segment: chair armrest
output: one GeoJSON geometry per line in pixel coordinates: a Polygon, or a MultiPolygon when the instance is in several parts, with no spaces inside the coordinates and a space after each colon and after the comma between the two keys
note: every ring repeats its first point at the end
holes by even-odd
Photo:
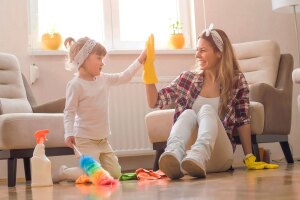
{"type": "Polygon", "coordinates": [[[257,102],[250,101],[250,108],[249,110],[251,118],[251,133],[256,135],[261,134],[263,133],[264,125],[264,119],[265,114],[264,111],[264,107],[261,103],[257,102]]]}
{"type": "Polygon", "coordinates": [[[46,103],[41,105],[35,106],[32,107],[33,113],[63,113],[65,105],[65,98],[61,98],[56,100],[55,100],[51,102],[46,103]]]}
{"type": "Polygon", "coordinates": [[[264,108],[265,117],[263,134],[278,134],[280,135],[285,134],[289,134],[290,130],[291,116],[291,100],[288,96],[286,91],[282,89],[278,89],[264,83],[255,83],[250,86],[250,101],[255,101],[263,104],[264,108]]]}
{"type": "Polygon", "coordinates": [[[36,141],[33,134],[37,131],[43,129],[49,129],[49,134],[46,135],[48,140],[44,143],[46,147],[66,147],[64,140],[64,132],[63,113],[50,113],[52,114],[44,113],[10,113],[8,114],[0,115],[0,149],[21,149],[34,148],[36,144],[36,141]]]}
{"type": "Polygon", "coordinates": [[[299,84],[300,84],[300,68],[296,68],[298,69],[294,69],[292,73],[292,79],[294,83],[299,84]]]}
{"type": "Polygon", "coordinates": [[[173,124],[175,109],[168,109],[164,110],[159,110],[153,111],[149,113],[145,116],[145,121],[146,127],[148,134],[149,139],[151,143],[159,142],[163,142],[167,141],[168,138],[173,124]]]}

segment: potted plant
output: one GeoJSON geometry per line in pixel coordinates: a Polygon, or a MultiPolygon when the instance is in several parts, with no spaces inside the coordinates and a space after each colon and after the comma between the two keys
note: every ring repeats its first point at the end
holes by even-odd
{"type": "Polygon", "coordinates": [[[62,42],[62,38],[60,34],[61,33],[56,32],[55,29],[56,28],[51,28],[51,31],[47,31],[49,32],[43,34],[42,37],[42,48],[46,50],[55,50],[59,49],[60,46],[62,42]]]}
{"type": "Polygon", "coordinates": [[[174,49],[180,49],[184,47],[185,41],[184,36],[182,30],[182,23],[178,20],[174,21],[176,22],[170,24],[170,28],[169,26],[171,32],[169,40],[169,46],[174,49]]]}

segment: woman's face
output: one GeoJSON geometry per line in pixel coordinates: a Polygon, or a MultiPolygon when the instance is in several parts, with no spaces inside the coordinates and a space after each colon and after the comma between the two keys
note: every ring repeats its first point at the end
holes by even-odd
{"type": "Polygon", "coordinates": [[[197,43],[197,48],[195,57],[199,62],[201,71],[202,70],[214,70],[218,68],[220,66],[218,65],[221,58],[221,53],[217,52],[216,53],[210,43],[206,40],[202,38],[200,38],[197,43]]]}

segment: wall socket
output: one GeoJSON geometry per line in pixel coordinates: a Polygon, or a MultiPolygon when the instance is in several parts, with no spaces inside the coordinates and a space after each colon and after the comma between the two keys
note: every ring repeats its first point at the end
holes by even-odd
{"type": "Polygon", "coordinates": [[[39,70],[38,66],[34,65],[36,64],[31,64],[30,67],[30,83],[33,84],[39,77],[39,70]]]}

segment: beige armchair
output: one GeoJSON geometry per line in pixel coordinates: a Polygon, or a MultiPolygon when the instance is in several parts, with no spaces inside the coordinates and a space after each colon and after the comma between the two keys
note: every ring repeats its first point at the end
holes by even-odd
{"type": "MultiPolygon", "coordinates": [[[[293,67],[293,57],[289,54],[280,54],[279,47],[276,42],[264,40],[237,44],[233,45],[242,70],[250,86],[250,109],[251,121],[252,143],[252,149],[258,160],[260,160],[258,148],[258,143],[262,143],[279,142],[288,163],[294,163],[288,142],[288,134],[290,133],[291,121],[292,93],[292,82],[291,75],[293,67]]],[[[153,145],[153,149],[156,150],[156,155],[153,168],[158,170],[158,160],[160,156],[164,151],[167,139],[169,135],[173,121],[174,109],[168,109],[153,111],[147,114],[145,118],[146,126],[150,141],[153,145]]],[[[190,145],[196,140],[196,131],[186,148],[190,148],[190,145]]],[[[238,144],[240,144],[239,138],[236,133],[235,139],[238,144]]]]}
{"type": "Polygon", "coordinates": [[[64,110],[65,99],[61,99],[42,105],[37,105],[30,88],[24,76],[22,76],[21,70],[17,58],[11,54],[0,53],[0,160],[6,159],[8,164],[8,186],[11,187],[15,186],[16,182],[17,159],[23,158],[24,163],[25,177],[27,181],[31,180],[30,163],[30,158],[32,157],[33,149],[36,144],[33,134],[38,130],[43,129],[49,129],[50,133],[47,137],[49,139],[46,143],[46,152],[47,156],[69,155],[74,152],[64,144],[63,108],[64,110]]]}

